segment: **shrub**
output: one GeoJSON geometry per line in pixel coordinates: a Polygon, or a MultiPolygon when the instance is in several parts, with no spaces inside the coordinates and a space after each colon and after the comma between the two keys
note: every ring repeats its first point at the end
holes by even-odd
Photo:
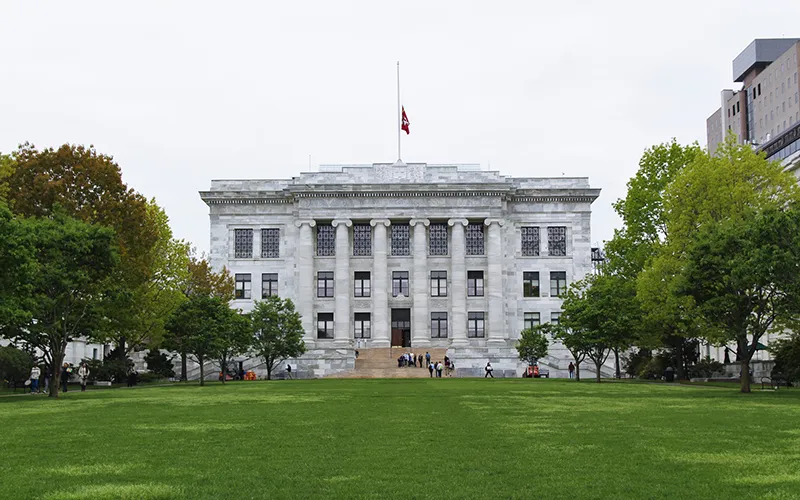
{"type": "Polygon", "coordinates": [[[710,378],[716,373],[721,373],[723,369],[723,364],[709,357],[705,357],[689,368],[689,373],[691,378],[710,378]]]}

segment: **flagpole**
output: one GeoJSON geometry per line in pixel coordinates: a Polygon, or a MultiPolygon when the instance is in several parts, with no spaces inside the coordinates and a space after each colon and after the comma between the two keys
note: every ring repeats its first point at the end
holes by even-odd
{"type": "Polygon", "coordinates": [[[400,90],[400,80],[399,65],[399,61],[397,61],[397,111],[398,115],[397,120],[397,137],[398,145],[397,143],[398,153],[398,163],[401,162],[401,137],[402,117],[401,113],[400,90]]]}

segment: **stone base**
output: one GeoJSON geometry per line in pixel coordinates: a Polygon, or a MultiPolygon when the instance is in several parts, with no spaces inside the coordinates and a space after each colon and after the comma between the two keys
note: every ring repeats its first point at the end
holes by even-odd
{"type": "Polygon", "coordinates": [[[515,348],[502,345],[500,346],[477,347],[469,346],[464,347],[458,346],[451,346],[447,351],[447,356],[456,365],[456,377],[485,377],[485,365],[490,362],[493,368],[493,377],[498,378],[520,378],[527,364],[521,361],[515,348]]]}
{"type": "Polygon", "coordinates": [[[293,371],[293,377],[298,378],[320,378],[329,375],[349,371],[355,369],[355,349],[351,346],[349,347],[319,349],[321,348],[310,349],[299,358],[288,360],[283,364],[282,371],[285,371],[285,364],[291,364],[293,371]]]}

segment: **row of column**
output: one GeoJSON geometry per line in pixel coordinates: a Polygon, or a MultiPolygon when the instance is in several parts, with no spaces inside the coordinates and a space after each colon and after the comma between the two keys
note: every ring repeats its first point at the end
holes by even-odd
{"type": "MultiPolygon", "coordinates": [[[[387,348],[390,344],[390,313],[388,301],[389,273],[387,258],[387,229],[392,223],[387,219],[374,219],[369,222],[373,228],[372,310],[372,346],[387,348]]],[[[485,322],[488,345],[505,343],[505,317],[503,303],[503,251],[502,233],[503,219],[486,219],[488,268],[484,278],[488,301],[488,315],[485,322]]],[[[411,340],[413,347],[425,347],[430,344],[430,324],[426,229],[430,224],[429,219],[416,218],[409,221],[413,231],[412,321],[411,340]]],[[[468,219],[450,219],[447,224],[452,227],[450,276],[451,280],[450,292],[452,305],[449,320],[452,345],[467,345],[467,281],[465,228],[468,224],[468,219]]],[[[350,269],[349,230],[353,222],[348,219],[335,219],[331,225],[336,228],[335,288],[334,309],[334,343],[338,346],[349,346],[351,339],[350,295],[352,288],[352,274],[350,269]]],[[[312,228],[316,226],[315,220],[302,220],[295,223],[300,228],[297,247],[298,279],[297,311],[301,314],[306,344],[313,344],[316,339],[316,327],[314,315],[315,282],[314,269],[314,241],[312,228]]]]}

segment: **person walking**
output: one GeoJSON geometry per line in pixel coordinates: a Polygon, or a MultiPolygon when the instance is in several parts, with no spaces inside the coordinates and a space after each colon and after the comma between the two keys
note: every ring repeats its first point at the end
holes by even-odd
{"type": "Polygon", "coordinates": [[[429,365],[431,362],[431,356],[429,352],[426,352],[425,356],[426,364],[427,365],[429,365]]]}
{"type": "Polygon", "coordinates": [[[489,377],[494,378],[493,375],[493,367],[492,367],[490,362],[487,362],[487,364],[485,368],[485,377],[483,378],[487,378],[489,377]]]}
{"type": "Polygon", "coordinates": [[[442,376],[443,369],[443,365],[441,361],[439,361],[436,366],[437,376],[437,378],[441,378],[442,376]]]}
{"type": "Polygon", "coordinates": [[[85,362],[82,362],[79,368],[78,373],[79,378],[81,386],[81,392],[85,392],[88,379],[90,372],[90,370],[85,362]]]}
{"type": "Polygon", "coordinates": [[[61,380],[61,390],[65,393],[69,391],[67,386],[70,375],[71,369],[69,368],[69,364],[65,362],[62,367],[61,380]]]}
{"type": "Polygon", "coordinates": [[[31,393],[39,393],[39,379],[41,374],[41,370],[38,366],[34,365],[31,370],[30,377],[29,377],[31,381],[30,390],[31,393]]]}
{"type": "Polygon", "coordinates": [[[434,366],[434,365],[432,362],[428,364],[429,371],[430,375],[430,378],[433,378],[434,366]]]}
{"type": "Polygon", "coordinates": [[[575,366],[571,361],[568,366],[569,375],[569,379],[573,379],[574,377],[575,370],[575,366]]]}
{"type": "Polygon", "coordinates": [[[420,354],[418,355],[418,359],[419,367],[421,368],[425,368],[424,359],[422,354],[420,354]]]}
{"type": "Polygon", "coordinates": [[[291,365],[287,363],[286,367],[287,379],[292,379],[292,370],[291,365]]]}

